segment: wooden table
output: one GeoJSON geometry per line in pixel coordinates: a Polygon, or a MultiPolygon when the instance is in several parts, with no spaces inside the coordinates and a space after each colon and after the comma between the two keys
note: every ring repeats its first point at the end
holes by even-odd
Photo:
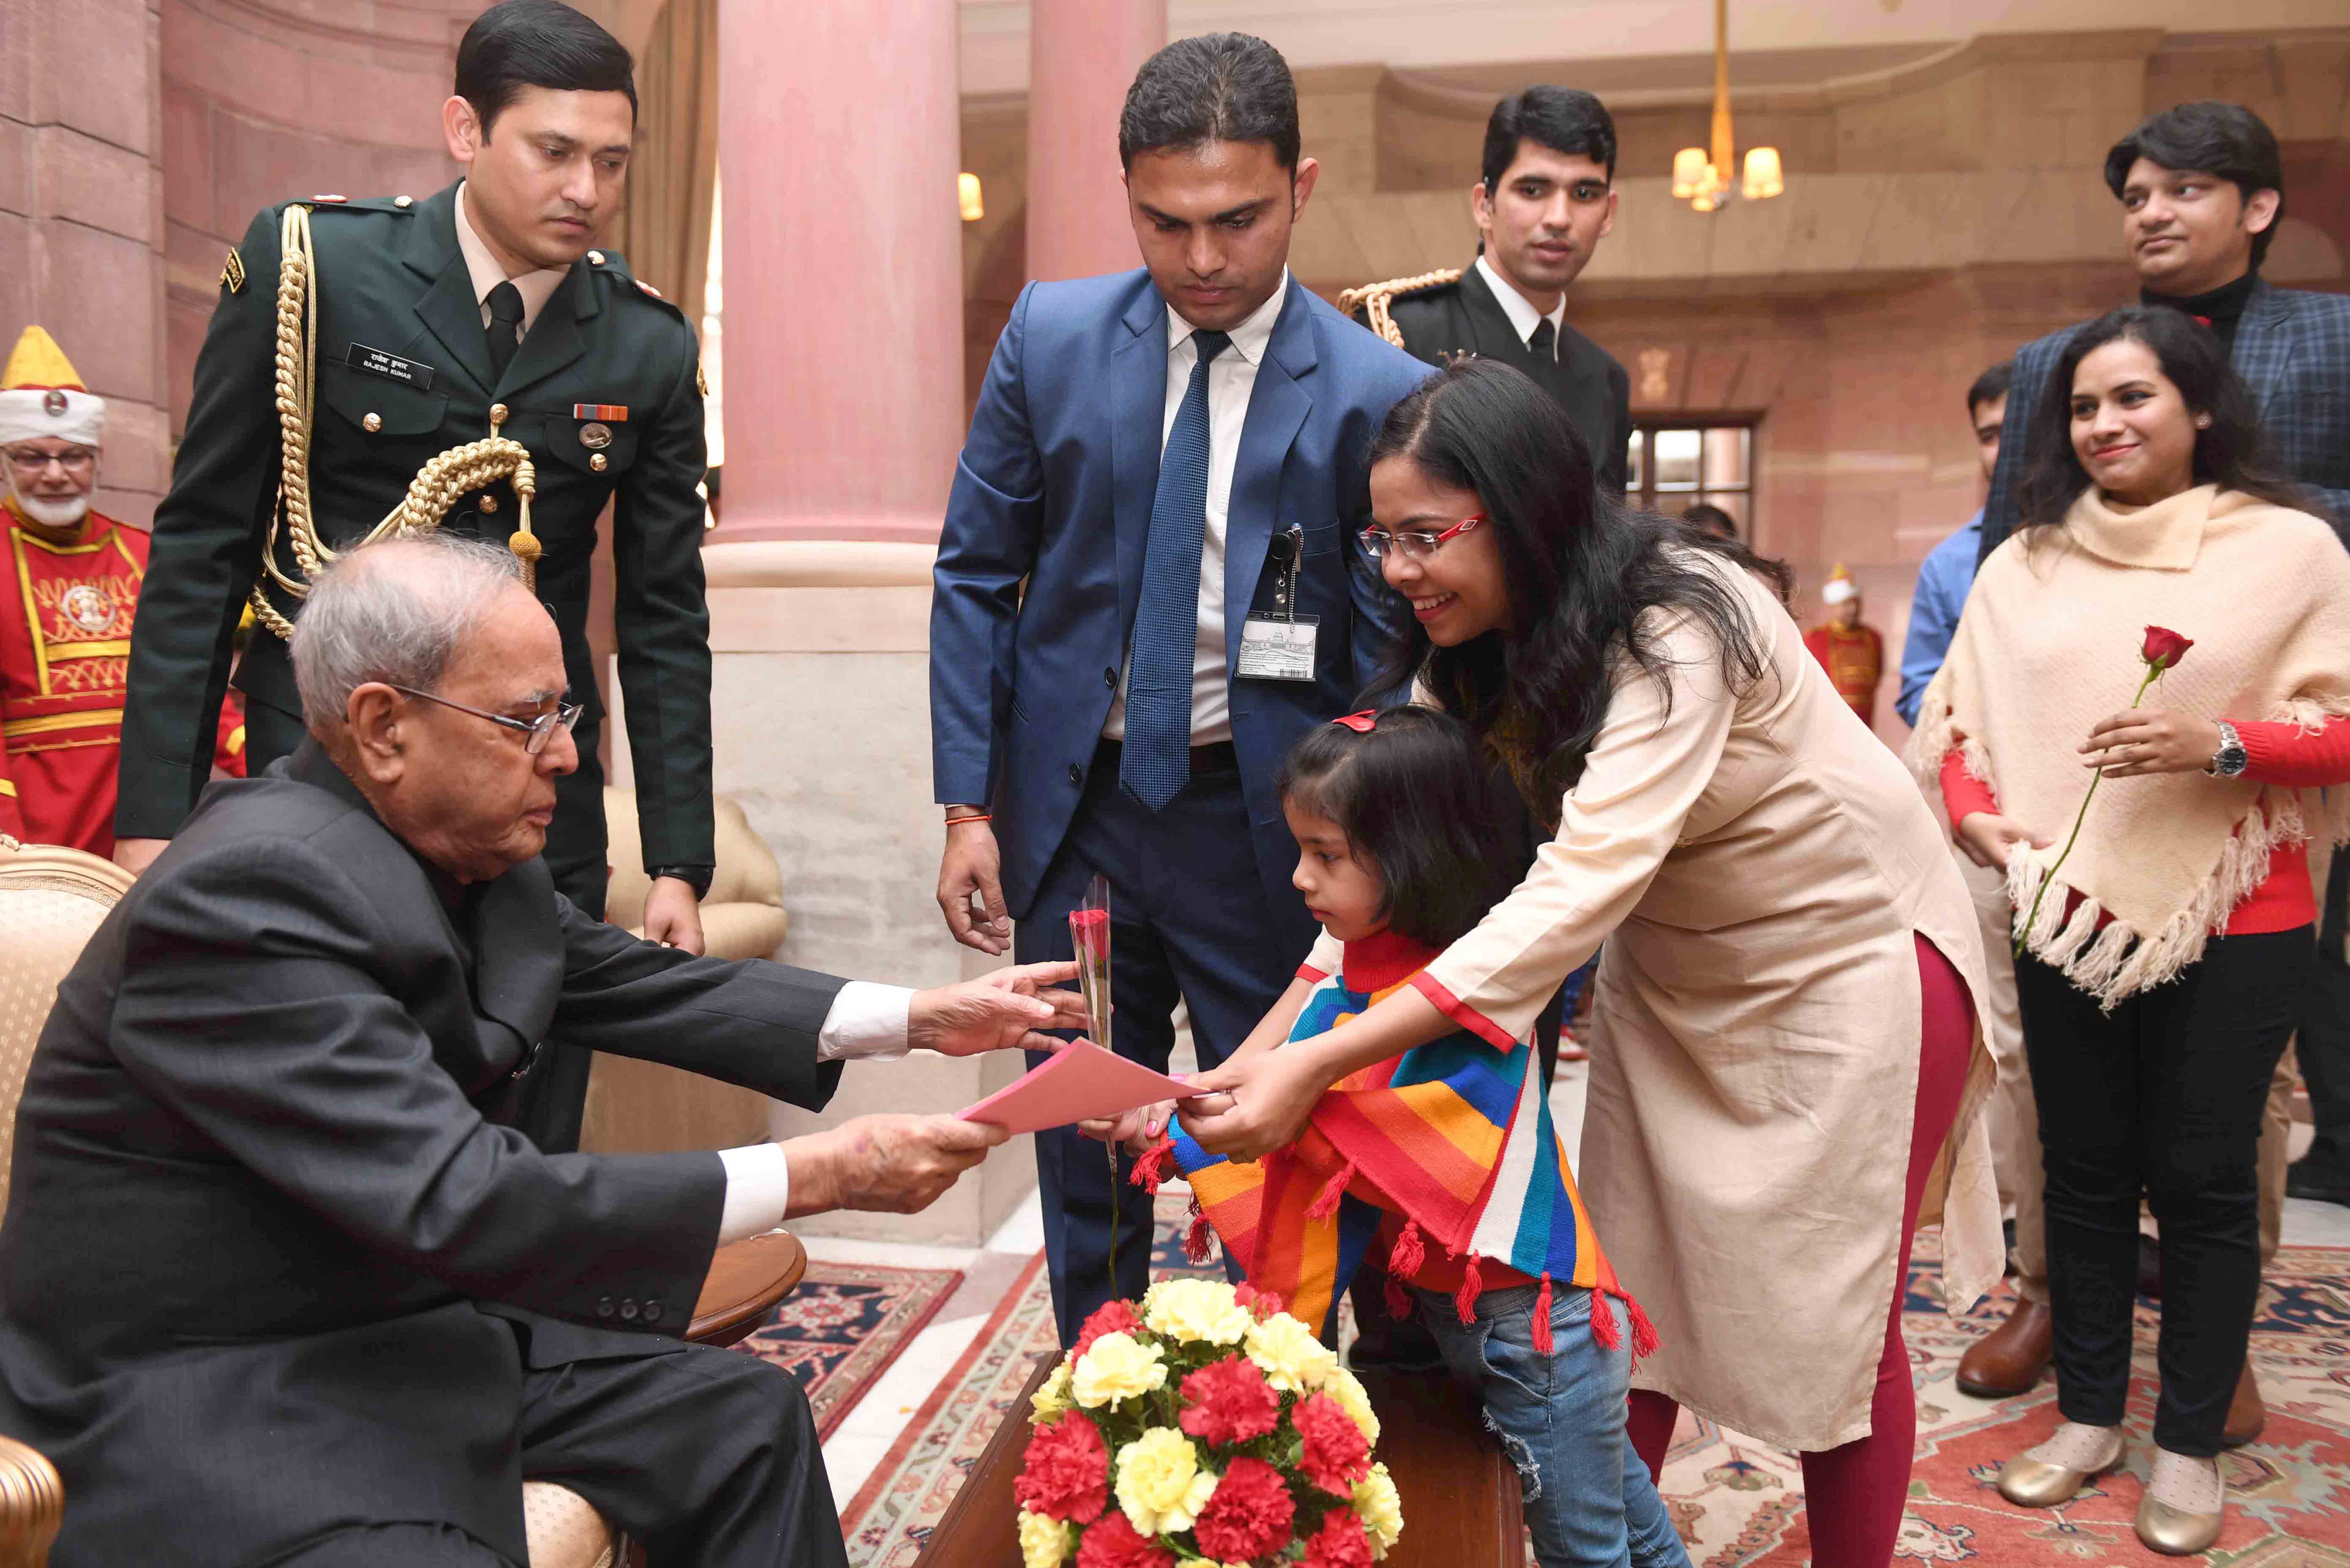
{"type": "Polygon", "coordinates": [[[756,1330],[768,1311],[788,1295],[804,1276],[807,1262],[802,1244],[788,1232],[774,1231],[748,1238],[716,1250],[685,1337],[695,1343],[723,1347],[732,1345],[756,1330]]]}
{"type": "MultiPolygon", "coordinates": [[[[1482,1422],[1474,1402],[1440,1374],[1406,1376],[1363,1368],[1357,1372],[1380,1418],[1382,1433],[1375,1456],[1388,1464],[1401,1497],[1406,1528],[1383,1568],[1524,1568],[1526,1562],[1519,1479],[1482,1422]]],[[[1054,1362],[1044,1360],[960,1490],[921,1553],[920,1562],[941,1568],[1022,1568],[1013,1486],[1025,1449],[1030,1394],[1044,1382],[1054,1362]]]]}

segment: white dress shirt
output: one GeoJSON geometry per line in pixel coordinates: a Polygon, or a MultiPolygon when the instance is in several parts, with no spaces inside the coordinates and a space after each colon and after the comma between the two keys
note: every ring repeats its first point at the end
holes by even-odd
{"type": "MultiPolygon", "coordinates": [[[[818,1060],[892,1060],[906,1054],[911,990],[864,981],[848,981],[837,995],[819,1033],[818,1060]]],[[[785,1219],[790,1194],[788,1164],[782,1146],[768,1142],[719,1151],[728,1177],[718,1242],[721,1246],[775,1229],[785,1219]]]]}
{"type": "Polygon", "coordinates": [[[1530,339],[1539,323],[1546,318],[1552,323],[1554,333],[1552,355],[1555,361],[1564,330],[1565,295],[1563,290],[1558,304],[1547,314],[1538,311],[1481,253],[1473,265],[1498,300],[1521,342],[1531,348],[1530,339]]]}
{"type": "Polygon", "coordinates": [[[461,182],[453,209],[458,242],[486,330],[491,318],[486,297],[499,283],[512,281],[522,297],[524,313],[518,337],[526,335],[543,306],[568,275],[567,268],[537,269],[510,278],[470,222],[467,213],[467,186],[461,182]]]}
{"type": "MultiPolygon", "coordinates": [[[[1290,279],[1285,270],[1279,289],[1230,332],[1231,344],[1210,363],[1207,379],[1210,432],[1210,463],[1205,502],[1192,694],[1191,744],[1198,745],[1231,740],[1226,642],[1224,557],[1229,501],[1239,446],[1259,366],[1287,296],[1290,279]]],[[[1162,452],[1187,390],[1199,351],[1191,339],[1195,328],[1170,306],[1168,312],[1167,383],[1162,424],[1162,452]]],[[[1103,732],[1105,739],[1123,740],[1127,681],[1130,675],[1131,648],[1103,732]]]]}

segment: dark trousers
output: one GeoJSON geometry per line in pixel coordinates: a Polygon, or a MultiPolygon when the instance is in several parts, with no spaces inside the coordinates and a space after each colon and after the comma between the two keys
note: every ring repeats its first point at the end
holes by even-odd
{"type": "MultiPolygon", "coordinates": [[[[576,771],[556,780],[556,808],[543,854],[558,890],[584,913],[601,919],[605,909],[608,873],[602,773],[598,757],[600,725],[582,725],[575,733],[580,762],[576,771]]],[[[514,1123],[547,1153],[568,1153],[578,1147],[593,1053],[584,1048],[546,1042],[519,1088],[514,1123]]],[[[307,734],[300,717],[248,694],[246,699],[247,766],[253,774],[294,751],[307,734]]]]}
{"type": "MultiPolygon", "coordinates": [[[[1242,781],[1228,747],[1196,750],[1191,783],[1166,809],[1154,813],[1118,788],[1117,745],[1106,742],[1097,753],[1076,814],[1030,911],[1015,927],[1015,958],[1024,963],[1068,959],[1074,953],[1066,919],[1097,873],[1112,886],[1113,1048],[1120,1054],[1164,1072],[1174,1043],[1172,1016],[1179,996],[1186,1007],[1201,1068],[1220,1064],[1269,1012],[1311,949],[1315,929],[1300,898],[1272,909],[1255,858],[1242,781]]],[[[1132,1299],[1146,1288],[1152,1232],[1150,1197],[1123,1179],[1132,1161],[1119,1158],[1115,1177],[1106,1147],[1066,1127],[1035,1135],[1048,1270],[1061,1342],[1072,1345],[1086,1316],[1114,1295],[1132,1299]],[[1118,1279],[1108,1272],[1113,1212],[1116,1216],[1118,1279]]]]}
{"type": "Polygon", "coordinates": [[[2350,1183],[2350,964],[2345,958],[2345,927],[2350,921],[2350,853],[2336,851],[2332,866],[2318,940],[2313,982],[2298,1035],[2298,1062],[2311,1098],[2315,1137],[2302,1164],[2315,1174],[2350,1183]]]}
{"type": "Polygon", "coordinates": [[[2307,926],[2288,931],[2210,939],[2202,959],[2170,982],[2126,1000],[2109,1014],[2055,970],[2026,956],[2016,962],[2019,1002],[2043,1151],[2047,1251],[2060,1410],[2068,1420],[2103,1427],[2122,1422],[2129,1376],[2141,1194],[2158,1220],[2164,1288],[2158,1358],[2161,1384],[2153,1434],[2159,1447],[2188,1457],[2214,1457],[2244,1359],[2260,1283],[2257,1144],[2271,1076],[2301,1013],[2314,950],[2307,926]]]}
{"type": "MultiPolygon", "coordinates": [[[[818,1568],[846,1564],[845,1548],[809,1407],[795,1378],[772,1364],[725,1351],[690,1346],[670,1354],[572,1363],[525,1371],[520,1437],[524,1476],[556,1482],[581,1494],[609,1521],[644,1544],[650,1562],[717,1568],[818,1568]]],[[[509,1561],[469,1534],[443,1523],[403,1522],[337,1529],[274,1561],[276,1568],[491,1568],[509,1561]]]]}

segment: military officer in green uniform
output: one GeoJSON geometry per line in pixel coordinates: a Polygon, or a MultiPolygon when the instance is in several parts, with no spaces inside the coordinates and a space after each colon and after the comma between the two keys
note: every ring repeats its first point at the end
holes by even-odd
{"type": "Polygon", "coordinates": [[[1482,244],[1471,265],[1367,286],[1342,293],[1339,306],[1410,353],[1433,364],[1464,352],[1510,363],[1553,394],[1592,449],[1602,481],[1620,493],[1626,486],[1631,423],[1628,375],[1610,355],[1565,320],[1565,293],[1612,228],[1617,202],[1612,182],[1617,144],[1611,116],[1596,96],[1579,89],[1539,85],[1499,101],[1488,120],[1480,182],[1470,193],[1482,244]]]}
{"type": "MultiPolygon", "coordinates": [[[[702,566],[703,403],[694,327],[596,242],[619,208],[637,113],[630,56],[603,27],[556,0],[504,0],[464,34],[442,129],[465,178],[433,196],[306,201],[315,280],[315,397],[307,462],[317,539],[329,549],[360,538],[401,502],[420,467],[444,451],[499,433],[523,444],[536,471],[536,589],[561,628],[572,698],[584,703],[577,771],[563,779],[545,854],[560,888],[588,913],[601,915],[608,878],[596,681],[586,627],[597,517],[612,502],[615,621],[646,866],[655,877],[646,913],[647,935],[700,952],[699,900],[713,868],[709,656],[702,566]]],[[[236,628],[265,556],[296,584],[303,572],[273,524],[281,491],[278,296],[286,207],[264,211],[226,261],[169,494],[159,508],[130,659],[117,817],[118,858],[136,871],[161,851],[203,787],[236,628]]],[[[291,751],[304,733],[287,648],[264,617],[239,667],[253,769],[291,751]]],[[[584,1106],[588,1053],[550,1044],[524,1080],[520,1124],[550,1150],[575,1147],[584,1106]]],[[[496,541],[515,534],[518,499],[509,478],[457,495],[440,525],[496,541]]],[[[268,601],[282,617],[299,617],[298,597],[271,583],[268,601]]]]}

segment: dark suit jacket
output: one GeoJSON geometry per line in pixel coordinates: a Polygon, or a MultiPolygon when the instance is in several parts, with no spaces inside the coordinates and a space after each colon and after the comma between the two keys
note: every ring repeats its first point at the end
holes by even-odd
{"type": "MultiPolygon", "coordinates": [[[[2256,400],[2272,456],[2289,476],[2313,491],[2312,504],[2350,541],[2350,296],[2277,288],[2258,280],[2237,327],[2230,361],[2256,400]]],[[[2083,324],[2026,344],[2015,356],[2004,421],[2004,438],[1985,505],[1980,563],[2021,524],[2017,491],[2033,456],[2024,439],[2059,358],[2083,324]]]]}
{"type": "MultiPolygon", "coordinates": [[[[1025,287],[996,347],[956,473],[936,566],[931,657],[934,778],[940,802],[993,802],[1004,895],[1014,919],[1023,919],[1068,827],[1119,679],[1135,619],[1163,439],[1168,357],[1167,306],[1145,269],[1025,287]]],[[[1364,557],[1357,534],[1368,522],[1367,451],[1389,409],[1428,375],[1425,367],[1351,323],[1292,279],[1251,394],[1231,490],[1225,550],[1226,637],[1233,668],[1246,613],[1271,607],[1278,574],[1267,562],[1274,533],[1301,529],[1304,553],[1295,614],[1320,618],[1312,683],[1232,678],[1230,712],[1259,869],[1274,909],[1298,908],[1289,877],[1296,854],[1272,784],[1290,744],[1309,727],[1349,711],[1400,630],[1404,607],[1364,557]]]]}
{"type": "Polygon", "coordinates": [[[41,1448],[64,1473],[68,1507],[58,1565],[161,1562],[228,1567],[337,1523],[407,1519],[447,1520],[523,1561],[516,1435],[521,1368],[677,1351],[712,1254],[725,1191],[717,1155],[546,1156],[500,1120],[515,1071],[552,1029],[581,1045],[662,1061],[820,1108],[840,1069],[816,1063],[816,1038],[840,981],[766,963],[691,959],[578,917],[536,859],[463,892],[395,839],[314,744],[261,777],[214,784],[166,853],[108,917],[61,987],[32,1064],[18,1119],[0,1262],[0,1428],[41,1448]]]}
{"type": "MultiPolygon", "coordinates": [[[[311,483],[320,533],[336,545],[369,530],[400,501],[421,464],[450,447],[487,437],[493,401],[512,410],[503,431],[531,451],[537,487],[532,522],[544,547],[536,586],[561,628],[571,692],[588,705],[588,734],[601,719],[586,629],[590,564],[598,513],[614,499],[615,625],[636,772],[644,865],[713,864],[708,646],[698,485],[706,464],[696,334],[680,310],[638,287],[616,252],[574,264],[494,386],[478,305],[456,237],[453,186],[404,208],[385,198],[315,204],[311,222],[320,284],[311,483]],[[429,382],[392,379],[349,364],[355,347],[379,349],[429,369],[429,382]],[[574,417],[578,404],[622,405],[626,419],[574,417]],[[580,438],[591,421],[608,428],[609,444],[592,450],[580,438]]],[[[232,637],[259,565],[280,478],[279,424],[274,403],[275,313],[283,205],[258,214],[239,248],[245,281],[222,294],[196,365],[192,401],[170,492],[155,514],[152,553],[133,633],[116,825],[123,836],[172,836],[208,779],[213,728],[230,670],[232,637]]],[[[300,714],[285,643],[257,628],[236,680],[254,699],[300,714]]],[[[516,518],[511,485],[504,483],[454,504],[443,525],[503,542],[516,518]]],[[[562,825],[603,845],[601,802],[589,793],[580,808],[593,820],[562,825]]]]}
{"type": "Polygon", "coordinates": [[[1392,296],[1388,308],[1410,354],[1431,364],[1442,364],[1447,357],[1468,352],[1505,363],[1526,373],[1561,402],[1575,429],[1591,447],[1601,483],[1621,495],[1627,486],[1628,445],[1634,430],[1627,373],[1612,357],[1571,325],[1563,325],[1555,360],[1540,359],[1527,348],[1481,273],[1471,265],[1455,283],[1437,285],[1392,296]]]}

